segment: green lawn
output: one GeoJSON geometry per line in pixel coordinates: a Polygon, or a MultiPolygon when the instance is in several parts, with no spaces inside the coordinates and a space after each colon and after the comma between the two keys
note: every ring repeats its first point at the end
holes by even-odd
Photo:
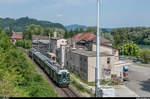
{"type": "Polygon", "coordinates": [[[71,75],[71,77],[70,82],[72,86],[73,84],[74,88],[75,86],[77,90],[84,93],[85,92],[89,94],[90,94],[93,98],[94,94],[90,89],[86,88],[75,80],[71,75]]]}

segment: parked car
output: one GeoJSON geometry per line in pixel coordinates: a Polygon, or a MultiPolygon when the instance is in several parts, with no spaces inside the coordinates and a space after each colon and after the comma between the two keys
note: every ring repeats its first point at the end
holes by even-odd
{"type": "Polygon", "coordinates": [[[131,61],[133,62],[137,62],[138,60],[136,58],[131,61]]]}
{"type": "Polygon", "coordinates": [[[123,56],[119,56],[119,60],[125,60],[125,57],[123,56]]]}

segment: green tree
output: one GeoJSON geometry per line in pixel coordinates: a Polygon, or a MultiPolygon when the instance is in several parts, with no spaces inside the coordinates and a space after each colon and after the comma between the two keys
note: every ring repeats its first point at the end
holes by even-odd
{"type": "Polygon", "coordinates": [[[29,40],[33,39],[32,38],[33,33],[35,35],[42,35],[43,33],[43,28],[38,25],[31,24],[30,26],[27,26],[23,33],[23,38],[29,40]]]}
{"type": "Polygon", "coordinates": [[[13,34],[13,32],[11,28],[9,27],[8,27],[5,29],[5,33],[9,36],[7,37],[11,37],[13,34]]]}
{"type": "Polygon", "coordinates": [[[69,35],[67,30],[65,30],[64,38],[66,39],[69,38],[69,35]]]}
{"type": "Polygon", "coordinates": [[[70,30],[69,33],[69,37],[73,37],[74,35],[74,34],[73,30],[70,30]]]}
{"type": "Polygon", "coordinates": [[[145,63],[149,63],[150,61],[150,50],[148,49],[143,49],[141,50],[140,51],[140,57],[143,61],[145,63]]]}
{"type": "Polygon", "coordinates": [[[16,41],[15,45],[18,47],[21,47],[26,49],[30,49],[32,46],[32,41],[30,40],[23,40],[19,41],[16,41]]]}
{"type": "Polygon", "coordinates": [[[104,33],[104,35],[103,36],[107,39],[113,42],[114,40],[113,36],[109,33],[104,33]]]}
{"type": "Polygon", "coordinates": [[[84,32],[83,28],[81,26],[79,32],[80,33],[84,32]]]}
{"type": "Polygon", "coordinates": [[[53,32],[51,28],[44,28],[43,36],[49,36],[50,33],[51,38],[53,36],[53,32]]]}
{"type": "Polygon", "coordinates": [[[125,43],[123,44],[125,45],[120,45],[118,46],[119,52],[122,56],[122,54],[125,55],[134,56],[138,57],[139,49],[139,48],[135,43],[131,42],[127,42],[125,43]]]}
{"type": "Polygon", "coordinates": [[[75,28],[74,32],[73,30],[74,34],[78,34],[79,32],[78,28],[75,28]]]}
{"type": "Polygon", "coordinates": [[[95,35],[97,32],[97,27],[95,26],[93,27],[87,27],[86,32],[93,32],[95,35]]]}

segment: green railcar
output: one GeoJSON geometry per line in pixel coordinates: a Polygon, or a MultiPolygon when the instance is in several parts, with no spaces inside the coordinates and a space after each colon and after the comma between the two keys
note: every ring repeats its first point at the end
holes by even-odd
{"type": "Polygon", "coordinates": [[[58,86],[63,87],[67,87],[69,85],[70,81],[70,74],[67,70],[63,69],[60,68],[60,65],[55,62],[42,54],[39,52],[35,51],[35,49],[31,49],[29,52],[29,56],[30,54],[36,62],[42,67],[44,71],[48,74],[49,78],[51,78],[58,86]]]}

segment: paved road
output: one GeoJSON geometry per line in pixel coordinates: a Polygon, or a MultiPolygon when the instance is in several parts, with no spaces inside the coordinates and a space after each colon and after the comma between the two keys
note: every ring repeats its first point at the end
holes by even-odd
{"type": "Polygon", "coordinates": [[[137,94],[142,97],[150,97],[150,68],[147,67],[137,66],[133,64],[132,64],[129,69],[129,81],[126,82],[126,86],[137,94]]]}

